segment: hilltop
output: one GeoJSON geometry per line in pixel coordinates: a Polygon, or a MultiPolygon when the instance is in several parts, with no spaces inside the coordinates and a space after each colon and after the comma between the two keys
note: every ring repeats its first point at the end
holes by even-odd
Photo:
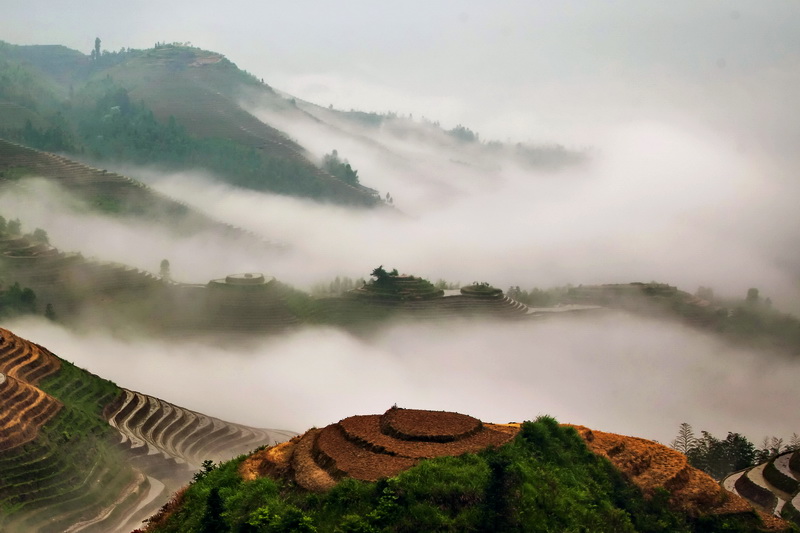
{"type": "Polygon", "coordinates": [[[373,190],[355,183],[347,183],[323,169],[304,148],[281,132],[257,119],[239,105],[240,91],[257,89],[268,96],[276,95],[270,87],[255,80],[221,55],[188,46],[161,45],[149,50],[130,50],[89,56],[58,46],[17,46],[0,42],[0,134],[33,147],[68,153],[88,161],[110,164],[148,164],[170,169],[204,168],[237,186],[348,204],[372,206],[380,203],[373,190]]]}
{"type": "Polygon", "coordinates": [[[492,167],[505,158],[532,169],[555,169],[583,162],[587,156],[556,145],[530,146],[481,141],[478,135],[462,125],[447,131],[431,121],[416,122],[392,113],[380,114],[324,108],[278,91],[240,68],[221,54],[180,43],[158,43],[151,49],[102,50],[99,40],[96,49],[87,54],[58,45],[16,45],[0,42],[0,136],[36,148],[70,155],[94,166],[117,167],[135,164],[166,170],[206,170],[222,180],[239,187],[354,206],[384,206],[384,200],[367,176],[358,174],[357,166],[337,157],[334,144],[332,154],[313,153],[303,140],[294,138],[286,131],[297,125],[321,132],[333,142],[357,143],[374,151],[387,164],[408,167],[417,156],[375,138],[378,131],[401,144],[410,138],[422,144],[451,151],[464,167],[492,167]]]}
{"type": "Polygon", "coordinates": [[[753,509],[748,503],[717,485],[709,476],[689,466],[683,455],[654,442],[559,425],[552,418],[542,417],[531,423],[494,425],[457,413],[392,408],[382,415],[351,416],[321,429],[313,429],[290,441],[205,470],[192,485],[177,494],[147,525],[145,532],[202,531],[221,530],[264,531],[654,531],[791,531],[791,525],[753,509]]]}

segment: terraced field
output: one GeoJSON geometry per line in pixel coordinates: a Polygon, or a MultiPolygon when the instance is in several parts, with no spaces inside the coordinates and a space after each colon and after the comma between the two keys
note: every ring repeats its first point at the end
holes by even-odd
{"type": "Polygon", "coordinates": [[[242,463],[240,471],[246,479],[252,479],[259,475],[274,475],[294,480],[300,486],[311,491],[324,491],[334,486],[338,480],[348,477],[366,481],[375,481],[381,478],[390,477],[417,464],[421,459],[477,452],[489,446],[499,446],[511,440],[517,434],[517,428],[485,424],[474,418],[456,413],[392,408],[382,415],[352,416],[320,429],[314,429],[286,443],[256,453],[242,463]]]}
{"type": "Polygon", "coordinates": [[[800,526],[800,450],[783,453],[771,459],[767,462],[729,475],[723,482],[724,486],[747,500],[765,512],[794,522],[800,526]]]}
{"type": "Polygon", "coordinates": [[[105,408],[105,415],[111,425],[119,431],[122,443],[136,453],[151,456],[159,456],[186,465],[192,470],[198,469],[204,460],[223,461],[262,445],[274,444],[293,437],[295,433],[276,430],[260,429],[231,423],[174,405],[154,397],[123,389],[122,394],[105,408]]]}
{"type": "Polygon", "coordinates": [[[501,291],[488,295],[463,292],[457,295],[443,295],[441,290],[432,291],[425,290],[422,297],[419,292],[410,291],[402,293],[399,297],[391,293],[371,292],[362,288],[347,293],[344,297],[332,298],[324,298],[317,300],[313,319],[322,322],[329,322],[340,325],[351,325],[368,324],[391,316],[415,320],[441,320],[471,318],[490,318],[508,320],[530,319],[534,316],[529,307],[505,295],[501,291]]]}
{"type": "Polygon", "coordinates": [[[242,229],[216,221],[180,202],[155,191],[140,181],[102,169],[91,167],[59,155],[32,149],[0,138],[0,187],[24,186],[24,178],[29,177],[43,178],[62,187],[95,209],[117,215],[140,217],[148,221],[162,222],[165,228],[181,235],[186,235],[208,230],[212,230],[231,238],[243,239],[244,244],[265,246],[264,242],[242,229]]]}
{"type": "MultiPolygon", "coordinates": [[[[731,493],[705,473],[690,466],[685,455],[670,448],[648,440],[595,431],[581,426],[574,426],[593,452],[606,457],[630,480],[648,495],[658,488],[663,487],[670,491],[670,502],[672,506],[689,514],[734,515],[755,513],[750,503],[735,493],[731,493]]],[[[784,530],[786,526],[785,522],[757,508],[756,512],[769,530],[784,530]]]]}
{"type": "MultiPolygon", "coordinates": [[[[290,481],[311,492],[327,492],[345,477],[370,482],[392,477],[419,464],[421,460],[479,452],[489,447],[499,447],[515,438],[520,430],[521,424],[496,425],[484,423],[473,417],[449,412],[403,409],[393,407],[381,415],[352,416],[320,429],[313,429],[284,443],[254,453],[238,464],[238,473],[245,482],[265,476],[290,481]]],[[[665,489],[670,493],[669,508],[684,515],[713,523],[749,523],[755,531],[788,531],[788,525],[785,521],[760,511],[743,498],[726,490],[705,473],[690,466],[684,455],[653,441],[594,431],[581,426],[563,426],[575,428],[592,453],[605,458],[648,498],[665,489]]]]}
{"type": "Polygon", "coordinates": [[[0,329],[0,461],[0,531],[11,533],[79,531],[96,532],[130,531],[165,502],[170,493],[186,482],[205,459],[223,460],[265,444],[272,444],[295,435],[290,432],[252,428],[227,422],[176,406],[149,396],[122,389],[60,359],[46,349],[19,337],[7,330],[0,329]]]}

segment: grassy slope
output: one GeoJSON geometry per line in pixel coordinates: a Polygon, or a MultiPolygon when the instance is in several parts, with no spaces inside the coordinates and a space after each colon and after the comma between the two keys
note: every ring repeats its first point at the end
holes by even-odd
{"type": "Polygon", "coordinates": [[[265,478],[244,482],[237,473],[240,458],[204,474],[177,498],[177,509],[168,518],[152,522],[149,532],[202,532],[210,524],[217,524],[221,531],[251,532],[282,531],[600,531],[662,531],[666,532],[711,531],[759,531],[755,515],[690,518],[671,511],[667,505],[668,493],[661,491],[648,500],[605,460],[591,453],[573,429],[559,426],[553,419],[546,417],[524,424],[520,435],[508,445],[478,453],[427,461],[390,479],[372,483],[344,480],[329,492],[320,495],[304,493],[290,484],[265,478]]]}

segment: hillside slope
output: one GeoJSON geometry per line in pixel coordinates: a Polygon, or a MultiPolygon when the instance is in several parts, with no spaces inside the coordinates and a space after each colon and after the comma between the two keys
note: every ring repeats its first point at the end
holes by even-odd
{"type": "Polygon", "coordinates": [[[149,50],[125,50],[103,54],[91,59],[75,51],[55,46],[17,46],[0,42],[0,135],[43,149],[69,153],[84,160],[103,161],[106,166],[116,164],[142,164],[176,170],[204,169],[233,184],[244,187],[352,205],[372,206],[381,204],[374,191],[357,183],[348,183],[323,170],[306,149],[275,128],[259,120],[239,105],[240,95],[244,89],[270,97],[279,98],[270,87],[256,80],[219,54],[181,45],[161,45],[149,50]]]}
{"type": "Polygon", "coordinates": [[[189,488],[180,492],[148,523],[145,532],[211,531],[276,531],[606,531],[610,532],[795,531],[787,522],[759,514],[741,498],[722,489],[706,475],[681,463],[666,477],[659,456],[670,456],[665,447],[647,440],[645,448],[627,446],[628,462],[615,461],[611,448],[601,451],[603,443],[628,442],[631,438],[580,429],[583,439],[573,427],[560,426],[549,416],[521,424],[494,425],[457,413],[392,408],[382,415],[352,416],[321,429],[313,429],[290,441],[205,471],[189,488]]]}
{"type": "Polygon", "coordinates": [[[262,445],[273,444],[291,437],[291,432],[253,428],[227,422],[168,403],[153,397],[120,388],[57,357],[45,348],[18,337],[8,330],[0,329],[0,400],[3,406],[0,424],[0,530],[9,533],[80,531],[102,532],[129,531],[167,500],[168,494],[188,481],[204,460],[222,461],[262,445]]]}

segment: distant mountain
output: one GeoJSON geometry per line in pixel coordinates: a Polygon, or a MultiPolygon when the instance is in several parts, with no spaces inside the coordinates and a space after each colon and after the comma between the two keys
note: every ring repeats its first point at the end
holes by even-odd
{"type": "Polygon", "coordinates": [[[303,133],[296,139],[289,137],[297,127],[313,126],[336,142],[355,142],[374,150],[389,165],[410,166],[417,155],[385,142],[410,140],[441,151],[444,158],[461,165],[493,168],[502,159],[535,169],[552,169],[581,162],[586,155],[555,145],[534,146],[481,141],[478,134],[461,125],[446,131],[437,123],[425,120],[419,122],[390,113],[382,114],[324,108],[280,92],[238,68],[221,54],[179,44],[163,44],[147,50],[123,49],[117,52],[102,51],[89,55],[57,45],[19,46],[0,42],[0,136],[35,148],[62,153],[108,169],[121,164],[149,165],[168,170],[204,168],[223,180],[241,187],[351,205],[370,206],[384,205],[376,190],[370,187],[370,176],[357,176],[357,167],[349,174],[324,166],[321,153],[312,154],[304,144],[303,133]],[[387,139],[377,139],[378,132],[387,139]]]}
{"type": "Polygon", "coordinates": [[[274,95],[271,88],[243,72],[221,55],[191,47],[168,45],[148,50],[130,50],[101,54],[98,60],[59,46],[17,46],[0,42],[0,135],[37,148],[73,154],[88,161],[155,165],[169,169],[206,168],[225,180],[239,186],[348,204],[379,205],[375,191],[361,185],[345,182],[322,169],[304,148],[279,131],[265,124],[240,107],[237,94],[245,88],[274,95]]]}

